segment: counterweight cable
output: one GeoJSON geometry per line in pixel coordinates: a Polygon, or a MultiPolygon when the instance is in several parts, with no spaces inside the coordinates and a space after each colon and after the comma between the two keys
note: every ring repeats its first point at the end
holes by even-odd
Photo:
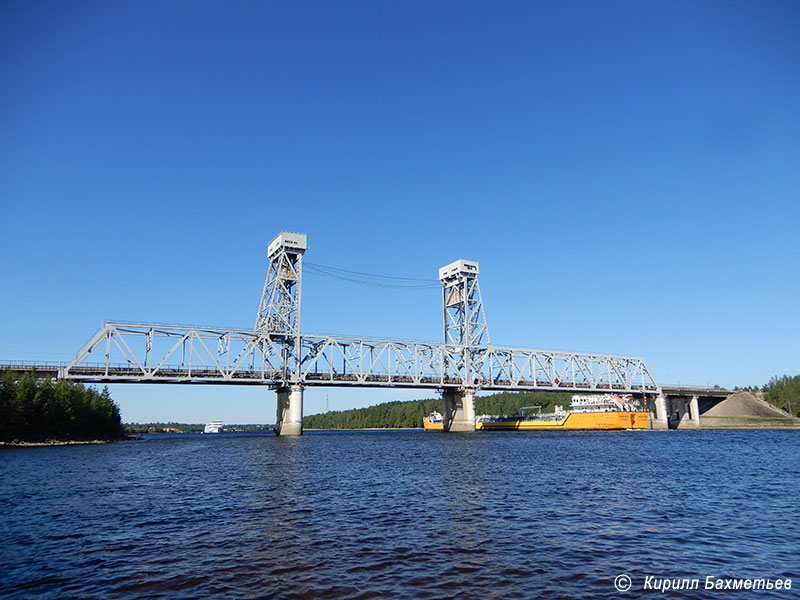
{"type": "Polygon", "coordinates": [[[309,274],[313,274],[346,281],[358,284],[376,287],[395,288],[428,289],[441,286],[439,280],[391,276],[350,270],[304,261],[303,266],[309,274]]]}

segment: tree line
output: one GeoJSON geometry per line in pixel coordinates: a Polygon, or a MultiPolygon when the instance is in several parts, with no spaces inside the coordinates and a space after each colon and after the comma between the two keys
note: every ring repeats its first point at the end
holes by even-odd
{"type": "MultiPolygon", "coordinates": [[[[206,424],[173,422],[151,422],[149,423],[125,423],[124,426],[127,432],[134,434],[157,433],[202,433],[206,424]]],[[[229,432],[263,432],[272,431],[272,425],[260,424],[224,424],[224,431],[229,432]]]]}
{"type": "Polygon", "coordinates": [[[787,375],[780,377],[776,376],[771,379],[768,384],[764,386],[763,391],[765,400],[775,406],[790,413],[795,417],[800,417],[800,375],[792,377],[787,375]]]}
{"type": "Polygon", "coordinates": [[[20,379],[12,371],[3,371],[0,380],[0,442],[41,442],[53,440],[66,441],[107,440],[123,439],[125,435],[118,407],[111,397],[107,387],[100,392],[90,387],[64,380],[54,383],[49,380],[37,380],[35,373],[25,373],[20,379]]]}

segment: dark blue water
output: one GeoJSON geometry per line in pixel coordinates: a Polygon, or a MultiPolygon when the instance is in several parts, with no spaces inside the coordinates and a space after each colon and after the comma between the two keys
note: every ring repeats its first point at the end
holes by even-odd
{"type": "Polygon", "coordinates": [[[278,438],[270,435],[152,436],[142,441],[103,445],[0,450],[0,598],[507,598],[612,598],[641,596],[645,578],[700,578],[700,590],[667,592],[670,598],[722,598],[732,592],[702,590],[705,577],[792,579],[792,590],[745,592],[736,597],[781,598],[800,596],[800,432],[480,432],[460,435],[425,432],[374,432],[308,433],[301,438],[278,438]],[[633,579],[632,591],[621,595],[614,587],[615,576],[625,573],[633,579]]]}

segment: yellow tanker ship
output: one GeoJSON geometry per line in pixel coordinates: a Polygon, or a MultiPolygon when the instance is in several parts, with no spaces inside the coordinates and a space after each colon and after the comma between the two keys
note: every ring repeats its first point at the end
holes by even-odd
{"type": "Polygon", "coordinates": [[[522,407],[518,415],[484,418],[476,424],[476,429],[491,430],[557,430],[562,429],[607,430],[643,429],[649,427],[649,413],[629,396],[621,397],[615,393],[599,396],[572,396],[570,410],[566,411],[561,406],[557,406],[554,413],[545,414],[529,412],[540,407],[522,407]]]}

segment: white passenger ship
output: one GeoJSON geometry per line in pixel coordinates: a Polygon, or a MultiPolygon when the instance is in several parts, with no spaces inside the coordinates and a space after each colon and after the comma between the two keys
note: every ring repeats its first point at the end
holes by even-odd
{"type": "Polygon", "coordinates": [[[209,421],[205,426],[203,433],[220,433],[223,429],[223,421],[209,421]]]}

